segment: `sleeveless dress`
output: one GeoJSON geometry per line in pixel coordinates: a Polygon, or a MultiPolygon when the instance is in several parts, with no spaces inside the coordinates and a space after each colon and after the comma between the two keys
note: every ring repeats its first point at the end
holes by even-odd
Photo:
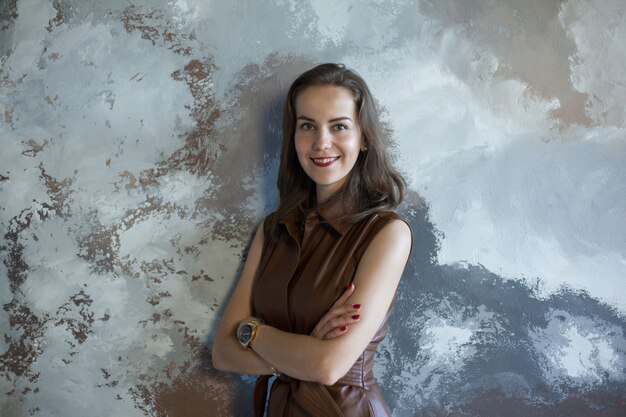
{"type": "MultiPolygon", "coordinates": [[[[305,218],[300,209],[295,209],[278,222],[282,230],[279,238],[273,237],[268,230],[272,214],[264,222],[265,240],[253,290],[253,307],[255,314],[268,324],[285,331],[300,334],[310,334],[319,320],[330,308],[352,281],[361,257],[376,234],[388,223],[399,218],[397,214],[390,212],[378,212],[354,224],[328,222],[317,212],[312,212],[305,218]]],[[[372,370],[377,346],[387,334],[389,311],[373,339],[345,376],[330,387],[317,382],[303,381],[282,374],[272,385],[267,417],[329,417],[358,416],[387,417],[391,414],[378,388],[372,370]]],[[[263,417],[269,376],[259,376],[254,391],[254,417],[263,417]]]]}

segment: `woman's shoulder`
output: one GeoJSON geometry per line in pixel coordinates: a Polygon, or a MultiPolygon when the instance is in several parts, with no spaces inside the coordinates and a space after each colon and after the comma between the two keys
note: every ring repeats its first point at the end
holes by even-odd
{"type": "Polygon", "coordinates": [[[382,222],[387,223],[391,222],[395,220],[400,220],[406,222],[402,216],[396,212],[395,211],[387,210],[382,210],[373,213],[373,216],[375,216],[382,222]]]}
{"type": "Polygon", "coordinates": [[[363,246],[362,250],[364,250],[374,238],[379,235],[382,230],[387,230],[387,233],[391,233],[395,235],[405,235],[410,236],[412,241],[412,232],[408,221],[402,216],[395,211],[387,210],[381,210],[372,213],[362,220],[361,227],[358,228],[362,236],[366,238],[361,240],[363,246]]]}
{"type": "Polygon", "coordinates": [[[393,211],[383,211],[378,213],[379,219],[379,223],[383,223],[381,229],[386,230],[388,234],[392,235],[395,238],[408,238],[412,247],[412,231],[411,227],[409,223],[404,217],[397,213],[393,211]]]}
{"type": "Polygon", "coordinates": [[[364,219],[366,222],[371,224],[370,228],[371,227],[379,228],[383,228],[390,223],[395,221],[399,221],[406,224],[410,228],[408,221],[401,215],[395,211],[387,210],[380,210],[372,213],[364,219]]]}
{"type": "Polygon", "coordinates": [[[373,213],[368,216],[366,220],[367,225],[364,229],[365,235],[358,246],[355,252],[357,262],[359,262],[367,249],[374,240],[379,237],[388,242],[393,242],[393,244],[408,245],[410,254],[412,252],[413,240],[413,234],[410,225],[406,219],[395,211],[385,210],[381,210],[373,213]]]}

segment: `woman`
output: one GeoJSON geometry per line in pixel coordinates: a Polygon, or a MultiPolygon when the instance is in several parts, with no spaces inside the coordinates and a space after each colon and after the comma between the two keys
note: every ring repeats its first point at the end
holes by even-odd
{"type": "Polygon", "coordinates": [[[255,417],[263,416],[268,379],[275,374],[267,409],[268,417],[299,416],[391,416],[378,389],[372,371],[375,349],[387,332],[386,324],[398,284],[411,250],[411,233],[408,225],[390,210],[400,204],[404,191],[404,180],[390,165],[375,104],[366,84],[359,76],[342,65],[322,64],[300,75],[293,83],[286,98],[283,123],[283,140],[278,182],[280,205],[257,229],[242,274],[223,316],[213,347],[213,364],[217,369],[259,375],[254,396],[255,417]]]}

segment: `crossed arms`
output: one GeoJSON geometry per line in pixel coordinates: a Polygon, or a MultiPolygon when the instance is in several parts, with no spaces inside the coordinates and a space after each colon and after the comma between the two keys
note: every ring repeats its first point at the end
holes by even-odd
{"type": "Polygon", "coordinates": [[[240,323],[252,316],[252,293],[254,277],[259,266],[264,239],[262,224],[257,230],[239,281],[228,304],[218,330],[212,349],[213,365],[220,370],[248,374],[269,375],[273,366],[282,373],[301,380],[320,382],[325,385],[332,385],[348,371],[375,335],[390,306],[409,255],[411,246],[411,233],[407,224],[402,221],[394,220],[388,224],[374,237],[362,257],[357,269],[353,283],[318,323],[311,335],[295,334],[279,330],[269,325],[261,325],[251,346],[252,350],[245,350],[237,340],[236,331],[240,323]]]}

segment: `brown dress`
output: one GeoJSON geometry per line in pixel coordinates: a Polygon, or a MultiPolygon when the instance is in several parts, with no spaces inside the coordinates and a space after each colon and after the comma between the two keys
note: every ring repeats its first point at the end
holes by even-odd
{"type": "MultiPolygon", "coordinates": [[[[268,228],[271,215],[264,221],[265,241],[253,291],[253,307],[256,315],[270,325],[282,330],[299,334],[310,334],[317,323],[352,281],[362,255],[374,237],[385,225],[400,217],[392,212],[378,212],[355,224],[326,222],[316,211],[305,217],[298,208],[279,221],[279,225],[284,231],[279,238],[272,237],[268,228]]],[[[387,333],[388,312],[381,326],[368,346],[345,376],[332,386],[325,386],[320,383],[299,380],[283,375],[272,384],[267,417],[291,417],[392,416],[378,389],[372,370],[377,346],[387,333]]],[[[257,382],[254,394],[254,416],[259,417],[263,415],[269,376],[260,376],[257,382]]]]}

